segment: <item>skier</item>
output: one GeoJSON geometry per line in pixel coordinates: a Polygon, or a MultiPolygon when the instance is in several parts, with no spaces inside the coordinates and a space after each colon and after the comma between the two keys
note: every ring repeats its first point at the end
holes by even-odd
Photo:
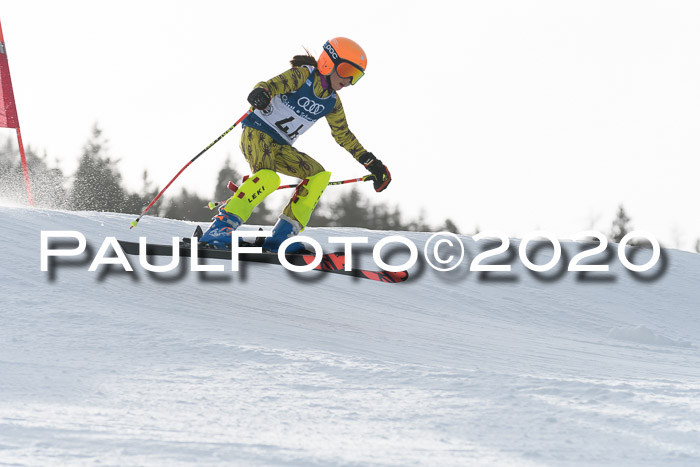
{"type": "MultiPolygon", "coordinates": [[[[267,81],[258,83],[247,98],[254,110],[242,122],[243,130],[240,147],[252,171],[251,175],[219,210],[212,223],[199,241],[223,249],[232,242],[231,232],[247,221],[255,207],[268,195],[277,189],[281,183],[279,173],[303,179],[280,215],[273,229],[271,237],[267,237],[262,246],[264,250],[276,252],[283,241],[300,233],[305,228],[318,201],[330,179],[330,174],[316,160],[292,147],[295,141],[318,120],[325,117],[331,129],[333,138],[374,176],[374,190],[382,192],[391,181],[391,176],[386,166],[363,147],[349,129],[341,101],[336,92],[349,85],[354,85],[364,74],[367,64],[367,58],[362,48],[355,42],[347,38],[337,37],[326,42],[317,62],[311,54],[295,56],[291,61],[291,69],[267,81]]],[[[303,249],[303,244],[296,242],[286,249],[291,253],[303,249]]]]}

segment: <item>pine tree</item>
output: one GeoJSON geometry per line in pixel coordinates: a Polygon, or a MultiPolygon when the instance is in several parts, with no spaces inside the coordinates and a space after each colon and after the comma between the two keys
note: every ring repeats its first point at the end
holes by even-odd
{"type": "Polygon", "coordinates": [[[322,196],[313,212],[308,225],[310,227],[327,227],[332,226],[333,219],[332,218],[332,213],[331,209],[327,207],[328,202],[324,201],[324,197],[322,196]]]}
{"type": "Polygon", "coordinates": [[[172,219],[186,220],[200,222],[205,222],[211,220],[213,214],[206,208],[208,201],[198,196],[194,193],[190,194],[184,187],[180,194],[170,200],[163,212],[162,216],[172,219]]]}
{"type": "MultiPolygon", "coordinates": [[[[135,214],[140,214],[145,208],[158,194],[158,190],[154,187],[149,177],[147,169],[143,171],[142,178],[142,188],[140,193],[132,193],[127,195],[124,212],[135,214]]],[[[150,215],[157,215],[157,210],[148,211],[150,215]]]]}
{"type": "MultiPolygon", "coordinates": [[[[56,208],[67,208],[67,195],[64,185],[66,181],[62,171],[57,168],[51,168],[47,162],[48,157],[45,152],[43,156],[38,156],[31,147],[27,146],[25,151],[35,205],[43,207],[56,208]]],[[[9,199],[26,200],[26,189],[24,183],[24,176],[18,148],[14,144],[13,139],[8,137],[5,144],[0,151],[0,184],[2,195],[9,199]]]]}
{"type": "Polygon", "coordinates": [[[232,165],[230,156],[228,156],[223,166],[219,171],[215,188],[214,197],[215,200],[219,201],[227,199],[231,197],[232,193],[227,186],[228,182],[230,181],[240,186],[242,180],[242,176],[232,165]]]}
{"type": "Polygon", "coordinates": [[[350,227],[360,227],[371,228],[371,220],[368,209],[369,206],[358,189],[354,187],[346,195],[341,197],[336,201],[332,203],[330,208],[332,215],[331,222],[331,226],[350,227]]]}
{"type": "Polygon", "coordinates": [[[432,230],[431,228],[425,220],[425,210],[421,209],[418,219],[410,222],[406,225],[406,230],[420,232],[428,232],[432,230]]]}
{"type": "Polygon", "coordinates": [[[459,233],[459,229],[455,223],[450,219],[449,218],[445,220],[443,225],[436,230],[444,232],[449,232],[457,234],[459,233]]]}
{"type": "Polygon", "coordinates": [[[631,229],[629,225],[630,219],[627,215],[622,205],[620,205],[615,219],[613,221],[611,233],[611,240],[615,243],[619,243],[624,237],[631,229]]]}
{"type": "Polygon", "coordinates": [[[369,215],[369,224],[364,227],[375,230],[405,230],[406,226],[402,222],[402,214],[398,206],[391,208],[385,204],[377,204],[375,205],[368,206],[369,215]]]}
{"type": "Polygon", "coordinates": [[[91,137],[85,145],[73,183],[70,198],[71,207],[76,210],[87,210],[121,212],[125,212],[127,195],[121,184],[122,178],[116,167],[117,161],[113,161],[106,155],[107,149],[107,141],[102,135],[102,131],[96,123],[93,128],[91,137]]]}
{"type": "Polygon", "coordinates": [[[68,193],[64,186],[66,181],[62,171],[58,168],[50,168],[47,162],[47,156],[45,152],[41,157],[36,154],[32,148],[28,146],[26,152],[27,161],[34,198],[36,205],[45,207],[56,208],[68,208],[68,193]]]}
{"type": "Polygon", "coordinates": [[[21,202],[26,200],[26,192],[24,187],[23,176],[20,162],[19,150],[14,147],[12,138],[8,137],[4,145],[0,151],[0,196],[6,199],[21,202]]]}

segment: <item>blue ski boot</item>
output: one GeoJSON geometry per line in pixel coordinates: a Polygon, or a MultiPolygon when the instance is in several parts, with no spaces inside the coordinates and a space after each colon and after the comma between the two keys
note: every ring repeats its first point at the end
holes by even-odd
{"type": "MultiPolygon", "coordinates": [[[[301,227],[299,223],[284,216],[279,218],[272,231],[273,235],[271,237],[267,237],[263,243],[262,248],[265,250],[276,253],[279,249],[281,244],[287,239],[297,235],[301,231],[301,227]]],[[[289,245],[286,249],[286,253],[299,253],[308,249],[306,247],[302,242],[296,242],[289,245]]]]}
{"type": "Polygon", "coordinates": [[[207,243],[217,248],[224,249],[229,248],[232,242],[232,231],[236,230],[243,222],[239,217],[220,208],[219,213],[212,218],[213,222],[199,240],[200,243],[207,243]]]}

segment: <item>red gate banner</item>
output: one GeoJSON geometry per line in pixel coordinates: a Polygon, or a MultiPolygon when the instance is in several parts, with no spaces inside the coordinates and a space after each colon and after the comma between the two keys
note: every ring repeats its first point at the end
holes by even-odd
{"type": "Polygon", "coordinates": [[[0,23],[0,127],[12,128],[16,129],[17,137],[24,177],[28,200],[30,205],[33,205],[33,197],[26,158],[24,150],[13,91],[9,66],[2,28],[0,23]]]}
{"type": "Polygon", "coordinates": [[[19,126],[11,79],[8,61],[1,26],[0,27],[0,127],[11,128],[18,128],[19,126]]]}

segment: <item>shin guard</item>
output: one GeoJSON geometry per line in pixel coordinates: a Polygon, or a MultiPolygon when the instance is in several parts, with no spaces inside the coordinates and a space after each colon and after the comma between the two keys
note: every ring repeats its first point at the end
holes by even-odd
{"type": "Polygon", "coordinates": [[[280,185],[280,178],[274,171],[267,169],[261,169],[252,175],[244,182],[240,186],[233,197],[227,202],[223,209],[228,212],[234,214],[246,222],[252,213],[253,209],[268,195],[275,191],[280,185]]]}
{"type": "Polygon", "coordinates": [[[301,185],[297,188],[293,197],[288,206],[294,218],[301,224],[302,230],[306,227],[313,211],[330,180],[331,173],[324,171],[309,177],[303,181],[301,185]]]}

